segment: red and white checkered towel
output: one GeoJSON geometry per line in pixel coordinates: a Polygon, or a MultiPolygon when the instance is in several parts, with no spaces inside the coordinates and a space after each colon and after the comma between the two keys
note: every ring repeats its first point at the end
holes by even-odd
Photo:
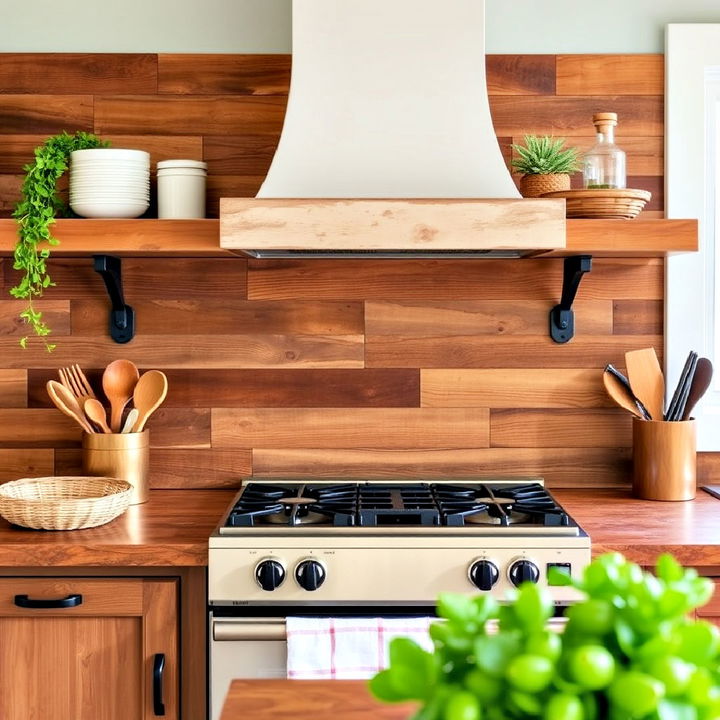
{"type": "Polygon", "coordinates": [[[428,633],[429,624],[437,618],[425,617],[399,618],[339,618],[317,617],[287,617],[287,677],[293,679],[362,679],[370,677],[388,666],[388,642],[395,637],[410,637],[427,650],[431,650],[433,646],[428,633]]]}

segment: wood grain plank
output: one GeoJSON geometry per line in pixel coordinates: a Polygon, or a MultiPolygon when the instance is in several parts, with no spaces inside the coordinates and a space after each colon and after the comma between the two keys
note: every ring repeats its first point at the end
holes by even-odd
{"type": "Polygon", "coordinates": [[[486,336],[445,336],[423,337],[395,336],[373,336],[368,338],[366,345],[366,367],[447,368],[536,368],[541,367],[578,368],[603,368],[608,362],[618,366],[623,364],[625,350],[654,346],[659,353],[662,348],[662,336],[652,335],[584,336],[580,328],[576,326],[576,337],[566,345],[557,345],[549,337],[513,336],[496,337],[490,343],[486,336]]]}
{"type": "MultiPolygon", "coordinates": [[[[70,303],[66,300],[40,300],[33,303],[34,308],[43,313],[43,319],[51,327],[54,336],[68,336],[70,332],[70,303]]],[[[0,336],[22,336],[28,334],[28,325],[19,317],[19,313],[27,307],[27,302],[12,300],[0,300],[0,336]]]]}
{"type": "Polygon", "coordinates": [[[0,409],[0,447],[9,449],[63,447],[79,445],[82,432],[80,426],[55,409],[0,409]]]}
{"type": "Polygon", "coordinates": [[[613,403],[607,396],[602,383],[602,372],[598,369],[546,368],[510,369],[435,370],[425,369],[421,371],[421,403],[423,407],[477,407],[500,408],[583,408],[612,407],[613,403]]]}
{"type": "Polygon", "coordinates": [[[557,95],[572,95],[576,96],[591,95],[620,95],[639,96],[646,95],[661,96],[664,92],[664,56],[660,54],[576,54],[576,55],[557,55],[557,95]]]}
{"type": "Polygon", "coordinates": [[[170,408],[163,405],[153,413],[148,422],[149,436],[151,452],[155,448],[184,448],[188,449],[209,448],[211,443],[211,414],[209,409],[197,408],[188,409],[182,408],[170,408]]]}
{"type": "MultiPolygon", "coordinates": [[[[242,477],[251,475],[251,451],[247,449],[182,449],[154,447],[150,454],[150,489],[220,489],[239,488],[242,477]]],[[[58,475],[75,475],[82,471],[81,449],[72,449],[59,449],[56,453],[54,473],[58,475]]]]}
{"type": "MultiPolygon", "coordinates": [[[[664,176],[664,137],[640,137],[628,136],[623,131],[623,127],[618,127],[619,133],[617,137],[617,143],[626,153],[627,171],[630,176],[664,176]]],[[[574,136],[567,141],[567,145],[578,149],[584,154],[596,141],[595,136],[589,134],[585,136],[574,136]]],[[[523,136],[516,136],[510,139],[510,143],[523,145],[523,136]]],[[[517,153],[513,150],[512,158],[516,159],[517,153]]]]}
{"type": "MultiPolygon", "coordinates": [[[[367,335],[389,335],[422,336],[442,334],[463,335],[476,333],[486,335],[537,335],[547,322],[548,302],[487,300],[482,301],[372,302],[366,302],[365,323],[367,335]]],[[[573,306],[577,324],[590,334],[612,333],[612,306],[609,300],[592,301],[577,301],[573,306]]]]}
{"type": "Polygon", "coordinates": [[[354,476],[385,478],[428,476],[452,478],[459,477],[471,478],[493,476],[519,476],[538,475],[544,477],[549,487],[607,487],[628,486],[632,472],[630,448],[515,448],[372,450],[351,448],[339,449],[269,449],[259,448],[253,450],[253,474],[261,476],[322,477],[354,476]]]}
{"type": "MultiPolygon", "coordinates": [[[[173,258],[171,262],[162,258],[125,258],[122,265],[124,291],[130,305],[135,301],[162,299],[167,300],[186,300],[190,298],[202,298],[212,302],[223,300],[234,302],[245,298],[246,274],[246,262],[241,258],[173,258]]],[[[58,285],[47,292],[52,294],[52,299],[93,300],[106,297],[106,291],[101,277],[93,269],[92,263],[86,258],[62,258],[55,256],[48,262],[48,272],[58,285]]],[[[6,284],[15,284],[11,263],[6,263],[4,269],[6,284]]],[[[88,239],[93,225],[87,227],[88,239]]],[[[58,237],[62,240],[62,234],[58,231],[58,237]]],[[[79,223],[84,227],[87,220],[79,223]]]]}
{"type": "Polygon", "coordinates": [[[664,310],[664,303],[660,300],[618,300],[613,303],[613,334],[634,334],[659,335],[663,334],[664,310]]]}
{"type": "MultiPolygon", "coordinates": [[[[203,151],[202,137],[196,136],[107,135],[102,138],[110,141],[112,147],[142,149],[151,153],[151,162],[153,166],[159,160],[175,158],[202,159],[203,151]]],[[[34,150],[45,141],[47,135],[0,135],[0,173],[22,174],[24,165],[32,161],[34,150]]]]}
{"type": "MultiPolygon", "coordinates": [[[[359,335],[295,335],[291,336],[263,334],[229,335],[138,335],[122,351],[122,355],[144,369],[164,368],[359,368],[363,367],[363,337],[359,335]]],[[[51,355],[31,339],[33,364],[34,368],[52,368],[77,362],[85,367],[103,367],[118,355],[117,344],[108,337],[86,336],[73,336],[59,342],[51,355]]],[[[11,368],[26,368],[30,354],[18,347],[17,340],[0,338],[0,351],[5,366],[11,368]]]]}
{"type": "Polygon", "coordinates": [[[206,216],[211,217],[219,217],[219,207],[221,198],[254,198],[261,186],[266,176],[266,171],[262,171],[257,175],[209,175],[207,179],[206,204],[206,216]]]}
{"type": "Polygon", "coordinates": [[[153,54],[123,53],[3,53],[0,69],[0,85],[3,93],[42,94],[54,95],[67,94],[123,93],[142,94],[157,92],[157,56],[153,54]]]}
{"type": "Polygon", "coordinates": [[[486,82],[489,95],[555,95],[556,78],[555,55],[510,55],[486,55],[486,82]]]}
{"type": "MultiPolygon", "coordinates": [[[[212,135],[249,133],[277,135],[283,123],[286,101],[284,97],[225,96],[209,95],[157,96],[125,95],[102,95],[95,97],[95,132],[102,134],[109,133],[166,135],[171,134],[208,134],[212,135]],[[152,123],[148,125],[148,118],[152,118],[152,123]]],[[[2,102],[0,104],[0,120],[4,115],[2,102]]]]}
{"type": "Polygon", "coordinates": [[[0,407],[5,408],[27,408],[28,382],[28,375],[27,371],[23,369],[11,370],[0,369],[0,407]]]}
{"type": "MultiPolygon", "coordinates": [[[[248,265],[248,298],[254,300],[267,299],[358,299],[383,301],[392,300],[527,300],[535,302],[545,299],[554,306],[559,300],[562,283],[562,261],[555,258],[513,261],[397,260],[391,261],[369,260],[249,260],[248,265]]],[[[579,296],[584,300],[643,299],[661,299],[663,295],[663,262],[655,259],[624,259],[608,258],[595,261],[591,272],[585,276],[579,296]]],[[[592,224],[587,233],[600,232],[600,226],[592,224]]]]}
{"type": "Polygon", "coordinates": [[[11,217],[16,204],[19,200],[21,196],[21,188],[23,180],[23,176],[18,174],[0,174],[0,218],[7,218],[11,217]]]}
{"type": "MultiPolygon", "coordinates": [[[[326,369],[320,370],[273,370],[263,369],[241,370],[234,369],[218,370],[199,369],[179,370],[166,370],[170,391],[163,406],[181,408],[230,407],[419,407],[420,381],[418,371],[401,369],[361,370],[326,369]]],[[[52,407],[45,389],[46,382],[58,376],[54,369],[30,369],[28,373],[28,403],[30,407],[52,407]]],[[[102,370],[84,367],[90,383],[98,392],[101,387],[102,370]]]]}
{"type": "MultiPolygon", "coordinates": [[[[204,299],[133,300],[133,306],[143,333],[158,335],[259,334],[301,334],[338,335],[359,334],[363,333],[363,305],[358,302],[297,301],[292,304],[272,301],[245,301],[228,297],[224,300],[204,299]]],[[[107,327],[107,299],[99,298],[93,300],[72,300],[72,315],[73,333],[80,335],[103,334],[107,327]]],[[[0,302],[0,334],[2,334],[2,306],[0,302]]]]}
{"type": "Polygon", "coordinates": [[[664,131],[663,95],[639,96],[608,95],[591,97],[575,96],[490,96],[490,105],[495,131],[498,136],[521,136],[527,133],[566,136],[586,136],[593,131],[592,120],[593,113],[607,111],[609,107],[618,114],[619,126],[625,136],[662,136],[664,131]]]}
{"type": "MultiPolygon", "coordinates": [[[[606,254],[618,258],[628,254],[639,256],[645,253],[656,254],[659,248],[662,253],[677,252],[695,252],[698,248],[698,238],[697,219],[661,220],[647,218],[644,211],[639,217],[630,221],[583,219],[569,221],[565,254],[572,254],[580,252],[590,252],[596,257],[606,254]]],[[[628,297],[627,292],[621,293],[615,297],[628,297]]],[[[631,287],[633,283],[627,282],[627,288],[631,287]]],[[[642,262],[634,259],[631,263],[642,262]]],[[[659,296],[646,296],[654,299],[659,296]]]]}
{"type": "Polygon", "coordinates": [[[288,95],[290,82],[291,54],[200,54],[196,53],[162,54],[158,54],[158,94],[220,94],[255,95],[288,95]]]}
{"type": "Polygon", "coordinates": [[[12,449],[0,449],[0,483],[26,477],[44,477],[54,475],[54,450],[46,448],[16,448],[12,449]]]}
{"type": "Polygon", "coordinates": [[[279,133],[275,135],[264,134],[260,135],[245,134],[237,135],[207,136],[203,138],[204,151],[204,159],[208,164],[208,171],[209,179],[217,175],[235,175],[265,178],[279,141],[279,133]]]}
{"type": "Polygon", "coordinates": [[[56,134],[66,129],[92,131],[93,127],[93,97],[88,95],[36,94],[0,94],[0,134],[18,134],[37,133],[56,134]]]}
{"type": "Polygon", "coordinates": [[[490,411],[490,447],[535,447],[552,448],[575,447],[605,447],[609,448],[628,447],[632,446],[631,415],[619,409],[607,410],[602,409],[576,410],[499,409],[490,411]]]}
{"type": "Polygon", "coordinates": [[[484,409],[384,409],[364,408],[342,409],[233,409],[215,408],[212,412],[212,447],[292,448],[313,447],[318,443],[327,448],[355,448],[370,447],[394,449],[407,447],[430,448],[486,447],[488,443],[488,411],[484,409]]]}

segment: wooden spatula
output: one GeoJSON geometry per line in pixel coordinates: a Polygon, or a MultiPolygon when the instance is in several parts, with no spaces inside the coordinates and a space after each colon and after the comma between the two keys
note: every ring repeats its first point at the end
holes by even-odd
{"type": "Polygon", "coordinates": [[[643,349],[625,352],[625,358],[628,377],[633,393],[643,404],[647,409],[653,420],[663,420],[664,395],[665,391],[664,377],[654,348],[643,349]]]}

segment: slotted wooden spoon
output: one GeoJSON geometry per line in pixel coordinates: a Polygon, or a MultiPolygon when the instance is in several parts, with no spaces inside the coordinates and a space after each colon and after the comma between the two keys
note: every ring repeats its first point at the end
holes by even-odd
{"type": "Polygon", "coordinates": [[[644,405],[653,420],[662,420],[663,416],[665,385],[664,377],[654,348],[647,348],[639,350],[625,352],[625,356],[628,379],[633,393],[644,405]]]}

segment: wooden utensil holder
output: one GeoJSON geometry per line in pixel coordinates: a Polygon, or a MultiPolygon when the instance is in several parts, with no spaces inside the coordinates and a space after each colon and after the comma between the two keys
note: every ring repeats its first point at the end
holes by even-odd
{"type": "Polygon", "coordinates": [[[82,455],[83,470],[87,475],[111,477],[127,481],[133,488],[130,504],[146,503],[149,498],[149,430],[140,433],[112,434],[101,433],[83,434],[82,455]]]}
{"type": "Polygon", "coordinates": [[[633,456],[634,462],[633,485],[633,493],[636,497],[649,500],[670,501],[684,501],[694,499],[696,492],[696,428],[694,420],[672,422],[662,421],[649,421],[633,418],[633,456]]]}

